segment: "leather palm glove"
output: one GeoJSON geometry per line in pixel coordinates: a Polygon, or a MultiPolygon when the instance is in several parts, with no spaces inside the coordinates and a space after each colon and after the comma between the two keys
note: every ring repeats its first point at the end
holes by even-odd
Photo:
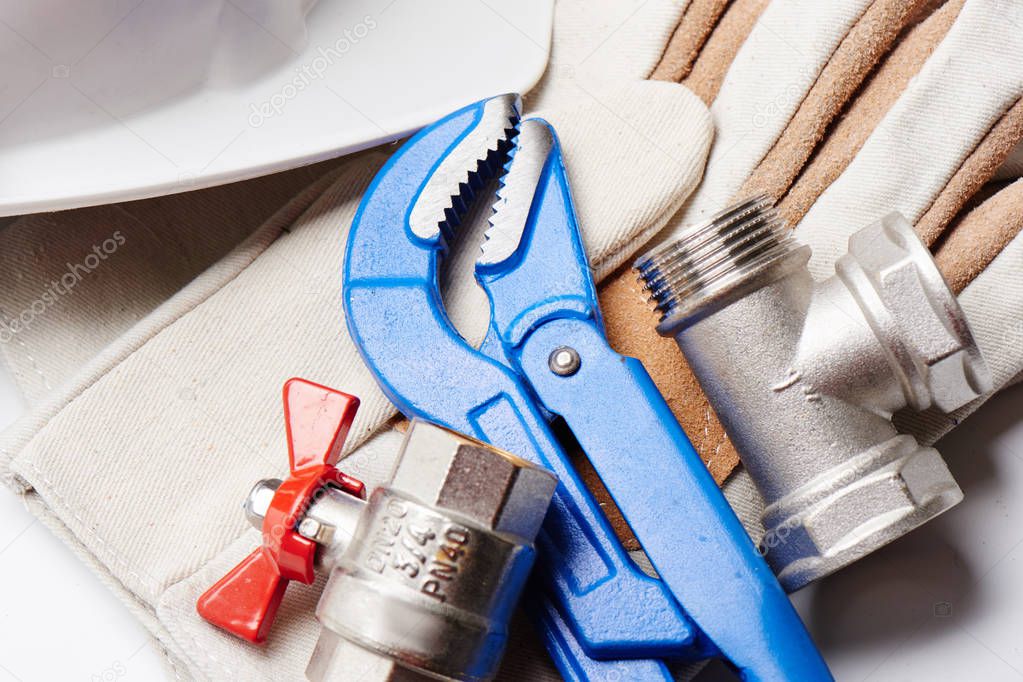
{"type": "MultiPolygon", "coordinates": [[[[290,376],[300,376],[355,394],[363,401],[339,467],[372,487],[387,475],[398,437],[389,424],[396,412],[380,392],[346,332],[339,287],[346,234],[362,193],[388,154],[384,149],[312,169],[192,194],[20,219],[1,232],[0,306],[9,325],[1,347],[33,409],[2,438],[1,478],[111,586],[153,633],[181,677],[290,680],[301,676],[319,631],[312,612],[322,584],[291,586],[266,646],[255,648],[213,627],[196,615],[195,599],[259,543],[259,532],[249,528],[239,506],[255,480],[285,473],[287,461],[279,387],[290,376]],[[50,289],[72,271],[60,291],[50,289]]],[[[678,3],[652,0],[635,9],[611,2],[558,4],[550,68],[538,88],[526,97],[527,108],[548,118],[559,131],[587,250],[599,278],[624,262],[670,218],[699,180],[712,134],[707,107],[684,86],[647,81],[682,15],[678,3]]],[[[450,287],[447,308],[469,337],[489,314],[468,278],[450,287]]],[[[553,668],[542,653],[513,651],[505,665],[521,679],[554,678],[553,668]]],[[[465,263],[456,252],[448,271],[465,263]]]]}
{"type": "MultiPolygon", "coordinates": [[[[817,279],[830,275],[852,232],[891,211],[901,211],[935,255],[940,269],[955,290],[994,377],[994,391],[1014,381],[1023,370],[1023,277],[1023,185],[1017,146],[1023,134],[1023,63],[1017,56],[1023,46],[1023,5],[1017,2],[980,0],[844,0],[822,3],[787,0],[695,0],[690,3],[652,77],[685,84],[709,103],[717,131],[702,184],[651,245],[664,241],[740,199],[764,192],[776,200],[782,215],[814,253],[810,268],[817,279]]],[[[655,333],[657,319],[633,271],[626,267],[603,284],[601,298],[610,337],[619,351],[642,359],[716,478],[724,482],[739,460],[674,341],[655,333]]],[[[932,443],[987,399],[990,393],[947,415],[932,411],[898,420],[924,444],[932,443]]],[[[725,484],[726,493],[755,540],[761,535],[759,494],[741,470],[725,484]]]]}

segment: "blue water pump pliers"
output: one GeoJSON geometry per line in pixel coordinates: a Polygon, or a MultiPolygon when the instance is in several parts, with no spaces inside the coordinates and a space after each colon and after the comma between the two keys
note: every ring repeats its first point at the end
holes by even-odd
{"type": "Polygon", "coordinates": [[[423,129],[391,157],[368,188],[349,233],[343,277],[346,323],[366,363],[390,399],[406,416],[423,418],[472,435],[553,470],[561,481],[538,541],[538,572],[525,601],[562,676],[577,680],[671,680],[665,659],[723,657],[747,680],[826,680],[832,678],[799,618],[641,364],[614,351],[605,338],[595,288],[579,234],[559,144],[551,126],[541,119],[521,120],[519,98],[505,94],[468,106],[423,129]],[[464,212],[489,179],[500,176],[502,184],[475,273],[491,304],[491,324],[479,350],[466,343],[448,320],[438,284],[440,265],[464,212]],[[551,428],[556,419],[565,423],[637,537],[660,579],[646,575],[631,559],[572,466],[566,443],[551,428]]]}

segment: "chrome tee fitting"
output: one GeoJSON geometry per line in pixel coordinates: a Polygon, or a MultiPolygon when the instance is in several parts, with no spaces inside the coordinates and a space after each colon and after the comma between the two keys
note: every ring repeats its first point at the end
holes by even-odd
{"type": "Polygon", "coordinates": [[[674,337],[765,501],[763,552],[784,586],[791,592],[864,556],[958,503],[963,495],[938,452],[895,430],[890,417],[901,408],[953,410],[991,388],[991,379],[960,308],[927,251],[905,219],[895,212],[853,234],[830,279],[816,283],[807,268],[811,249],[797,242],[768,199],[758,196],[689,229],[677,240],[638,259],[636,266],[661,315],[658,333],[674,337]]]}

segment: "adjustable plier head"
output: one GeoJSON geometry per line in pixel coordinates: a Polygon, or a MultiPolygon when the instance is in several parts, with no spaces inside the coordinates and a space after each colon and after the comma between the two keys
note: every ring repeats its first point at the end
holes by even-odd
{"type": "MultiPolygon", "coordinates": [[[[599,317],[594,287],[576,222],[558,139],[550,125],[541,119],[521,119],[521,103],[517,95],[500,95],[459,110],[421,131],[392,158],[370,188],[356,218],[357,223],[380,223],[372,238],[351,239],[347,265],[349,279],[394,277],[400,274],[431,278],[437,288],[438,266],[466,213],[475,202],[485,200],[479,193],[495,177],[500,179],[489,226],[475,268],[476,278],[489,296],[492,308],[491,335],[504,344],[518,344],[529,329],[555,313],[599,317]],[[423,249],[430,252],[428,271],[423,271],[423,249]],[[403,223],[405,230],[393,230],[395,222],[403,223]]],[[[442,309],[438,292],[434,304],[442,309]]]]}

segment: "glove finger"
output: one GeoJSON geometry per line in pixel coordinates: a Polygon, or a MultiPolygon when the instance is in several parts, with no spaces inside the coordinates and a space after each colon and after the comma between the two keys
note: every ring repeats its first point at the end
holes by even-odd
{"type": "Polygon", "coordinates": [[[782,196],[795,179],[844,106],[855,94],[871,70],[888,51],[923,0],[875,0],[852,27],[833,53],[778,139],[738,192],[739,196],[769,195],[776,199],[782,196]]]}
{"type": "Polygon", "coordinates": [[[935,250],[935,257],[939,268],[953,290],[958,294],[988,266],[1008,243],[1023,230],[1023,180],[1017,180],[989,198],[953,224],[935,250]]]}
{"type": "Polygon", "coordinates": [[[679,82],[691,72],[692,66],[709,36],[721,18],[729,4],[728,0],[692,0],[687,7],[650,79],[679,82]]]}
{"type": "MultiPolygon", "coordinates": [[[[967,2],[944,39],[885,116],[841,176],[820,196],[797,228],[797,235],[812,247],[811,271],[818,277],[830,275],[835,259],[844,251],[849,234],[888,211],[898,210],[913,224],[920,220],[989,132],[1023,95],[1023,63],[1017,58],[1023,48],[1023,5],[1007,2],[967,2]]],[[[1017,142],[1004,143],[1003,159],[1017,142]]]]}
{"type": "Polygon", "coordinates": [[[688,75],[681,81],[709,105],[716,98],[729,67],[770,0],[733,0],[696,57],[688,75]]]}
{"type": "Polygon", "coordinates": [[[933,246],[955,217],[966,205],[968,201],[978,193],[993,176],[1006,159],[1013,148],[1023,137],[1023,99],[1018,99],[991,128],[951,177],[926,211],[915,224],[914,229],[926,245],[933,246]]]}
{"type": "MultiPolygon", "coordinates": [[[[850,105],[835,130],[817,150],[814,162],[802,170],[799,182],[780,204],[782,213],[792,226],[797,224],[812,204],[848,165],[873,130],[948,31],[963,4],[952,1],[911,32],[882,65],[861,94],[850,105]]],[[[1003,116],[991,129],[954,174],[915,225],[917,232],[928,245],[933,243],[957,213],[994,173],[1023,133],[1023,105],[1017,105],[1003,116]]],[[[812,99],[820,81],[803,104],[779,142],[739,193],[746,196],[763,192],[779,198],[806,157],[802,157],[797,164],[786,166],[786,160],[797,156],[794,152],[801,144],[807,152],[812,148],[805,143],[823,130],[812,123],[824,118],[811,110],[810,125],[796,125],[812,99]]],[[[846,40],[826,69],[821,81],[836,62],[850,40],[846,40]]],[[[877,7],[886,3],[875,3],[864,19],[877,7]]]]}
{"type": "Polygon", "coordinates": [[[587,90],[577,104],[535,112],[554,125],[562,145],[584,242],[598,281],[630,257],[639,246],[660,229],[699,182],[712,136],[712,124],[706,106],[687,89],[676,84],[637,80],[610,85],[597,90],[587,90]]]}
{"type": "Polygon", "coordinates": [[[798,224],[820,196],[843,172],[862,147],[866,140],[924,64],[951,28],[966,0],[949,0],[939,9],[907,32],[881,64],[843,114],[794,183],[779,203],[779,210],[791,226],[798,224]]]}
{"type": "Polygon", "coordinates": [[[706,169],[706,179],[687,202],[682,211],[669,222],[664,239],[677,236],[684,228],[712,214],[725,205],[773,145],[838,45],[870,4],[870,0],[847,0],[831,3],[816,3],[811,13],[801,2],[782,0],[769,3],[729,68],[720,92],[711,107],[716,129],[716,137],[706,169]]]}

